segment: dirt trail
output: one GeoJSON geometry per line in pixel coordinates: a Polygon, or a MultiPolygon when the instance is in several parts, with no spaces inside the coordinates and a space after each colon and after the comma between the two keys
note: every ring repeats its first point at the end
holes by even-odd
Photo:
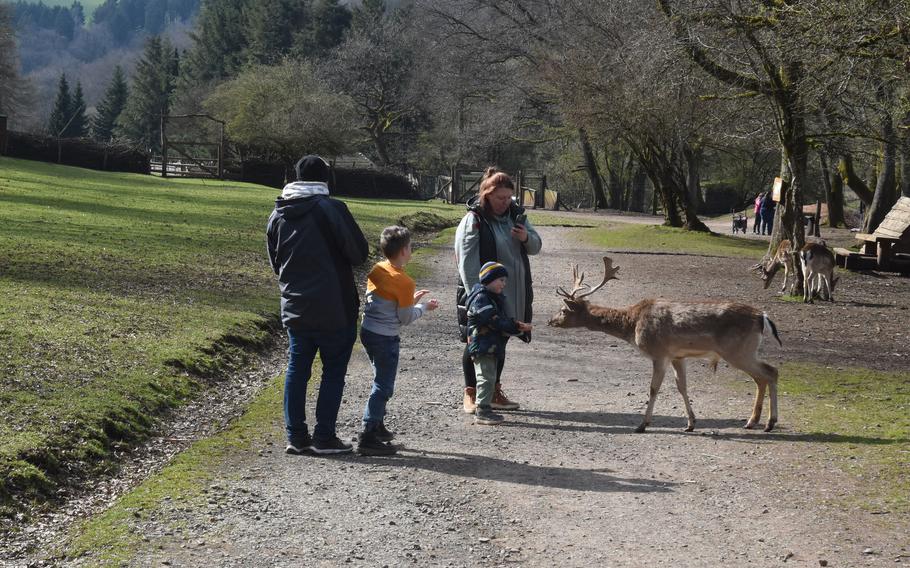
{"type": "MultiPolygon", "coordinates": [[[[698,420],[695,433],[684,433],[684,411],[670,377],[664,385],[649,433],[633,434],[647,398],[650,365],[624,342],[590,331],[547,329],[544,322],[560,305],[554,287],[567,284],[569,262],[597,272],[602,253],[570,240],[571,229],[541,228],[545,251],[534,258],[536,329],[533,343],[511,342],[503,384],[508,394],[524,405],[500,427],[476,427],[460,409],[460,345],[455,337],[451,251],[441,247],[430,262],[435,271],[418,285],[432,290],[446,305],[403,331],[400,372],[387,423],[406,447],[397,458],[285,456],[278,407],[273,438],[264,449],[236,455],[201,503],[169,503],[151,520],[135,527],[148,537],[132,566],[499,566],[819,566],[860,566],[909,561],[908,520],[889,517],[889,529],[878,515],[832,506],[858,482],[841,472],[824,447],[796,431],[786,396],[782,394],[779,431],[769,434],[741,429],[751,406],[751,380],[722,366],[714,376],[699,362],[690,363],[690,394],[698,420]]],[[[615,254],[622,278],[598,293],[597,301],[621,306],[650,295],[750,297],[757,294],[758,284],[747,279],[749,261],[676,256],[649,257],[615,254]]],[[[365,354],[354,351],[338,433],[348,438],[356,433],[371,375],[365,354]]],[[[788,351],[767,340],[762,353],[772,365],[799,352],[804,343],[798,315],[778,321],[788,351]]],[[[91,556],[68,564],[92,565],[91,556]]]]}

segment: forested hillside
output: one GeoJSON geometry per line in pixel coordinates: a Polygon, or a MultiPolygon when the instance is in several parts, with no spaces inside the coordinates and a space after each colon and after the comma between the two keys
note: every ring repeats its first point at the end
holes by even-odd
{"type": "MultiPolygon", "coordinates": [[[[380,167],[403,173],[446,174],[456,167],[477,168],[494,162],[510,171],[540,170],[562,192],[565,204],[661,212],[669,225],[704,231],[699,215],[742,210],[778,176],[785,181],[775,238],[802,239],[802,206],[817,200],[827,201],[831,224],[842,226],[849,220],[844,208],[866,207],[865,230],[872,229],[899,195],[910,193],[910,0],[769,3],[764,1],[610,0],[570,3],[553,0],[360,0],[141,0],[105,0],[88,19],[80,3],[58,8],[19,2],[12,6],[22,68],[35,93],[31,122],[23,120],[22,104],[10,119],[48,133],[127,142],[152,155],[160,151],[160,115],[206,113],[226,122],[230,160],[288,164],[304,150],[334,155],[362,152],[380,167]],[[63,128],[70,119],[89,128],[63,128]]],[[[205,136],[200,126],[184,126],[184,135],[205,136]]],[[[17,78],[19,101],[30,84],[17,78]]]]}

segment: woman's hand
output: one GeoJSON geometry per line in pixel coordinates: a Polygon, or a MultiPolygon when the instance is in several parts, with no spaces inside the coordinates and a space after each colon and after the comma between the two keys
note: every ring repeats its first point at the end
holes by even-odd
{"type": "Polygon", "coordinates": [[[428,311],[432,311],[438,308],[439,307],[439,303],[438,299],[433,299],[429,300],[426,305],[428,311]]]}
{"type": "Polygon", "coordinates": [[[416,291],[414,295],[414,299],[415,303],[418,303],[422,297],[429,293],[429,290],[420,290],[416,291]]]}
{"type": "Polygon", "coordinates": [[[526,243],[528,239],[528,234],[527,230],[524,225],[517,224],[512,227],[511,232],[512,237],[516,239],[522,243],[526,243]]]}

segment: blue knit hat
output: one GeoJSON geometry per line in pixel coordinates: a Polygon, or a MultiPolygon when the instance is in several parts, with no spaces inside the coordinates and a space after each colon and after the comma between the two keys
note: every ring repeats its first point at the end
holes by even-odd
{"type": "Polygon", "coordinates": [[[499,278],[508,276],[508,271],[502,264],[495,262],[487,262],[481,267],[479,274],[480,284],[486,285],[499,278]]]}

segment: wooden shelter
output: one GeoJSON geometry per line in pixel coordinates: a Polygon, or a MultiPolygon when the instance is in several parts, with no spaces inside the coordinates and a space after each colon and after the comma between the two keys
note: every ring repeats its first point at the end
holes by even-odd
{"type": "Polygon", "coordinates": [[[869,268],[900,272],[910,272],[910,197],[900,197],[874,233],[857,233],[856,239],[860,241],[862,250],[858,253],[842,249],[835,249],[835,254],[838,265],[848,269],[865,269],[869,268]]]}

